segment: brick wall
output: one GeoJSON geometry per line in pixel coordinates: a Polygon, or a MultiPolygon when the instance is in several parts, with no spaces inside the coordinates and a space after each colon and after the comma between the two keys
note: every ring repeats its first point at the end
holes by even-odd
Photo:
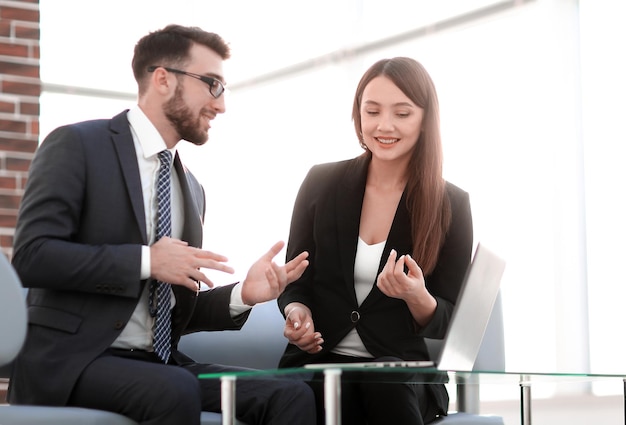
{"type": "Polygon", "coordinates": [[[17,214],[26,179],[29,166],[38,143],[39,133],[39,96],[41,91],[40,68],[40,25],[39,0],[0,0],[0,251],[11,258],[13,238],[17,214]]]}

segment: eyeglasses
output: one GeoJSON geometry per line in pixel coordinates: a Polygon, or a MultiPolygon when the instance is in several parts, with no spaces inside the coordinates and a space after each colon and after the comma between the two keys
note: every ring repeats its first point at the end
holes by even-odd
{"type": "MultiPolygon", "coordinates": [[[[169,72],[180,74],[192,77],[197,79],[203,82],[209,86],[209,90],[211,94],[214,98],[219,98],[225,90],[224,86],[222,82],[215,78],[210,77],[192,73],[172,68],[166,67],[161,67],[169,72]]],[[[146,70],[149,72],[153,72],[161,66],[151,66],[146,70]]]]}

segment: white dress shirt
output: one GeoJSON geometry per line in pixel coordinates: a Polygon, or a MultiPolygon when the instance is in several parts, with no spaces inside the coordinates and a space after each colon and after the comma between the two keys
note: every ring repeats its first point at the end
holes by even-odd
{"type": "MultiPolygon", "coordinates": [[[[133,138],[139,168],[144,206],[146,227],[149,245],[142,247],[141,268],[140,279],[149,279],[151,269],[150,246],[155,242],[157,215],[156,183],[160,164],[158,153],[166,149],[166,145],[158,131],[140,108],[137,106],[129,110],[127,115],[133,138]]],[[[123,331],[112,345],[113,348],[152,350],[154,318],[149,314],[148,301],[149,285],[146,285],[134,312],[123,331]]],[[[178,176],[172,166],[171,179],[171,238],[181,239],[183,230],[184,205],[180,183],[178,176]]],[[[231,294],[231,315],[240,314],[251,307],[244,304],[241,298],[241,284],[237,284],[231,294]]],[[[173,159],[176,154],[176,149],[170,149],[173,159]]],[[[171,298],[173,307],[175,303],[175,298],[172,292],[171,298]]]]}

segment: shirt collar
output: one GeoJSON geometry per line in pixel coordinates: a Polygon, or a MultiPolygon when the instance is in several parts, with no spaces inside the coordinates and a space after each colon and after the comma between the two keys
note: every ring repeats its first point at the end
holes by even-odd
{"type": "MultiPolygon", "coordinates": [[[[160,152],[168,148],[167,147],[163,139],[156,128],[145,114],[140,107],[136,105],[128,111],[127,118],[135,134],[143,152],[144,158],[149,158],[155,156],[160,152]]],[[[172,154],[172,158],[176,155],[176,147],[169,150],[172,154]]]]}

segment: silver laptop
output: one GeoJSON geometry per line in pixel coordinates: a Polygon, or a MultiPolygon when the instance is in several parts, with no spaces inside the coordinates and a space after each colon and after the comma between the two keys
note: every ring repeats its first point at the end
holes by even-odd
{"type": "Polygon", "coordinates": [[[441,370],[458,371],[471,371],[479,351],[500,286],[500,282],[505,269],[505,261],[485,246],[478,243],[472,262],[468,268],[458,297],[438,359],[431,361],[365,362],[342,364],[316,364],[304,365],[308,369],[325,369],[335,367],[347,368],[398,367],[423,368],[437,368],[441,370]]]}

